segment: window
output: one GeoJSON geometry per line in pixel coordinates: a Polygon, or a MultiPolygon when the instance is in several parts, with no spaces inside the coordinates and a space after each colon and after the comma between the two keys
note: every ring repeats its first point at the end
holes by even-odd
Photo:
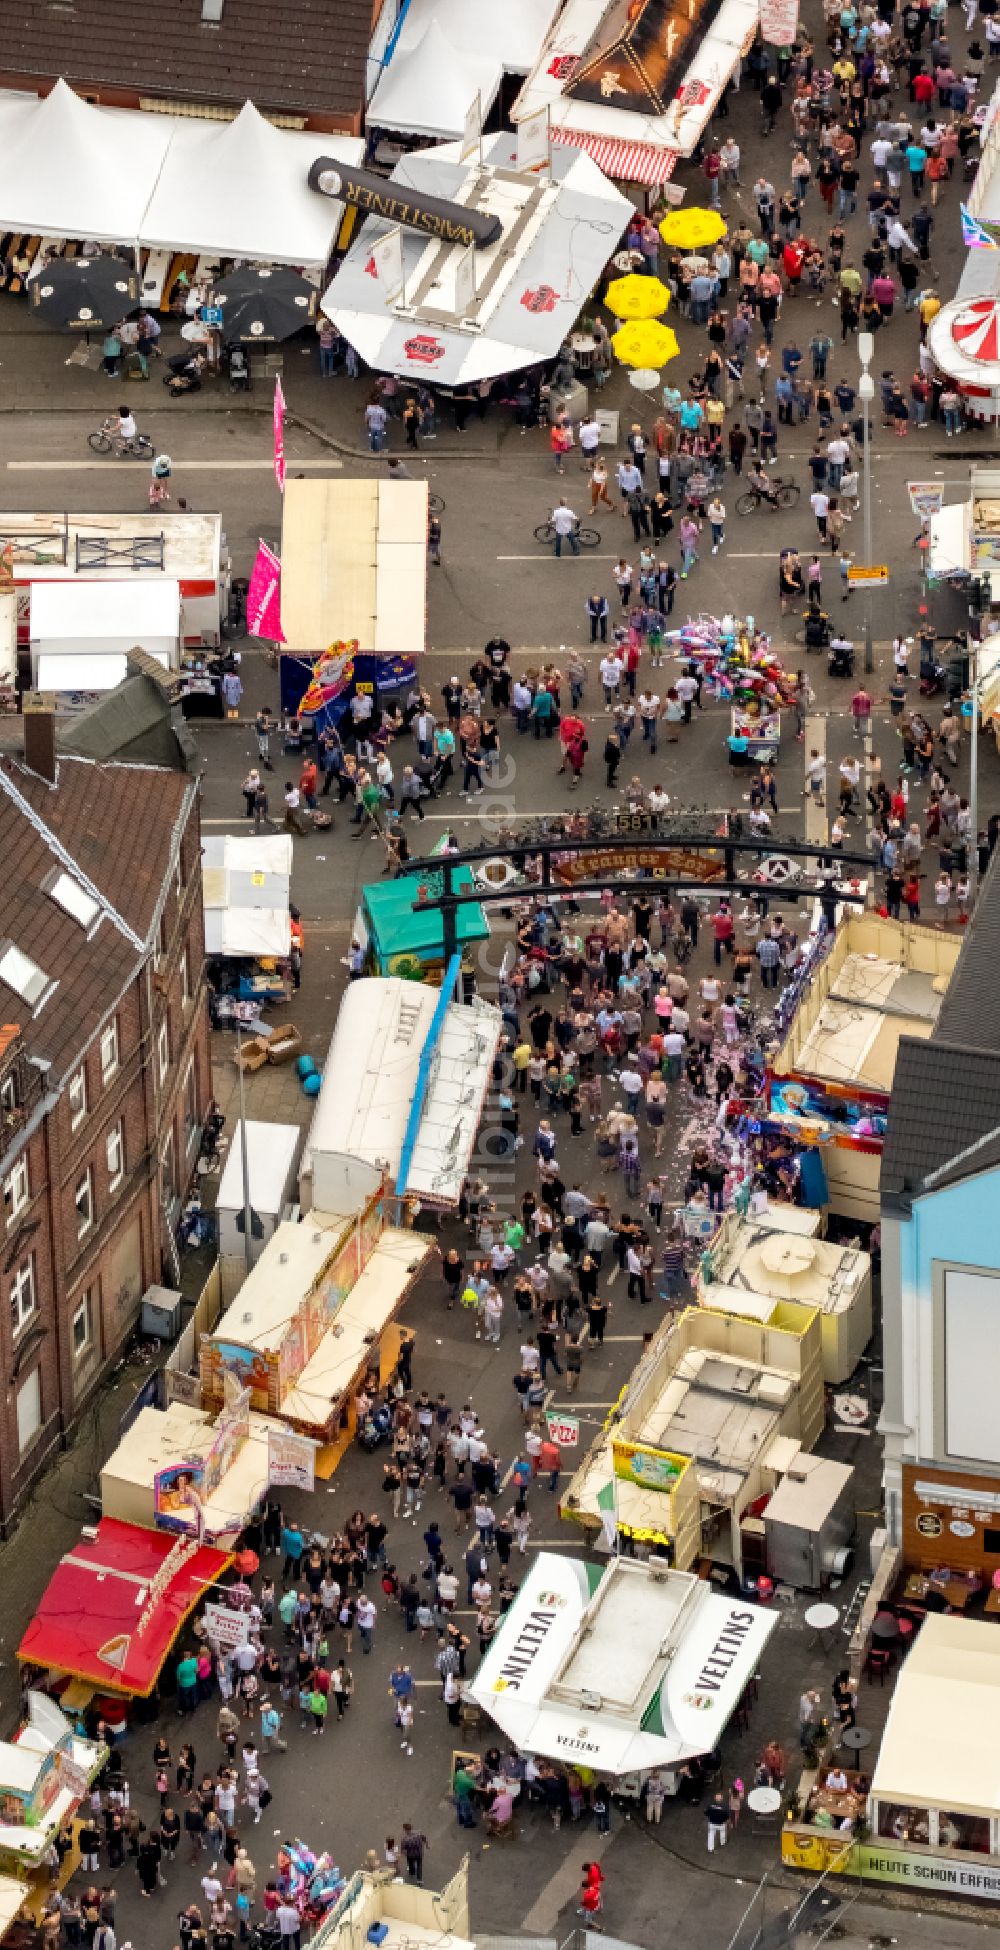
{"type": "Polygon", "coordinates": [[[170,1064],[170,1041],[168,1021],[165,1017],[160,1026],[157,1039],[157,1063],[158,1079],[161,1085],[165,1080],[170,1064]]]}
{"type": "Polygon", "coordinates": [[[12,1327],[15,1337],[35,1314],[37,1302],[33,1254],[15,1272],[11,1283],[10,1298],[12,1327]]]}
{"type": "Polygon", "coordinates": [[[93,1349],[95,1316],[94,1289],[89,1287],[83,1295],[72,1317],[72,1339],[74,1358],[80,1359],[93,1349]]]}
{"type": "Polygon", "coordinates": [[[5,1221],[9,1225],[27,1205],[30,1199],[30,1187],[28,1163],[26,1157],[18,1160],[10,1174],[3,1182],[3,1208],[5,1221]]]}
{"type": "Polygon", "coordinates": [[[8,943],[0,953],[0,979],[31,1007],[36,1014],[56,985],[36,964],[13,943],[8,943]]]}
{"type": "Polygon", "coordinates": [[[90,930],[100,915],[99,902],[89,895],[75,878],[65,871],[59,871],[47,889],[50,896],[70,917],[78,921],[85,930],[90,930]]]}
{"type": "Polygon", "coordinates": [[[181,993],[182,1006],[187,1007],[191,999],[189,953],[186,944],[180,957],[181,993]]]}
{"type": "Polygon", "coordinates": [[[19,1389],[16,1399],[16,1408],[19,1450],[22,1455],[31,1444],[41,1427],[42,1421],[40,1371],[37,1367],[27,1378],[19,1389]]]}
{"type": "Polygon", "coordinates": [[[18,1080],[15,1072],[10,1072],[0,1083],[0,1111],[11,1112],[18,1108],[18,1080]]]}
{"type": "Polygon", "coordinates": [[[100,1044],[100,1056],[102,1081],[107,1086],[119,1068],[119,1040],[118,1021],[116,1017],[106,1028],[102,1034],[100,1044]]]}
{"type": "Polygon", "coordinates": [[[157,931],[156,946],[154,958],[157,967],[167,951],[168,939],[168,926],[165,907],[160,916],[157,931]]]}
{"type": "Polygon", "coordinates": [[[193,1057],[189,1062],[184,1082],[184,1129],[186,1150],[189,1155],[198,1140],[200,1121],[197,1077],[193,1057]]]}
{"type": "Polygon", "coordinates": [[[120,1121],[108,1134],[106,1142],[106,1150],[109,1184],[109,1190],[114,1191],[121,1182],[125,1166],[125,1155],[123,1125],[120,1121]]]}
{"type": "Polygon", "coordinates": [[[93,1175],[92,1168],[88,1167],[76,1186],[74,1200],[77,1216],[77,1226],[78,1238],[82,1238],[90,1228],[94,1220],[93,1197],[93,1175]]]}
{"type": "Polygon", "coordinates": [[[175,893],[179,904],[185,885],[184,868],[182,852],[179,847],[175,867],[175,893]]]}
{"type": "Polygon", "coordinates": [[[165,1207],[170,1208],[176,1196],[174,1166],[174,1140],[172,1131],[167,1135],[161,1156],[162,1199],[165,1207]]]}
{"type": "Polygon", "coordinates": [[[81,1067],[70,1080],[68,1091],[71,1119],[71,1130],[76,1131],[87,1114],[87,1087],[85,1070],[81,1067]]]}

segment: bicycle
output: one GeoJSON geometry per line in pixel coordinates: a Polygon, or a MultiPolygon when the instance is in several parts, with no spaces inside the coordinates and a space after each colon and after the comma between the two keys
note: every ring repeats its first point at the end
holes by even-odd
{"type": "MultiPolygon", "coordinates": [[[[582,548],[595,548],[600,544],[601,534],[595,529],[578,524],[574,532],[575,538],[582,548]]],[[[537,541],[551,545],[555,541],[556,531],[551,520],[537,526],[533,532],[537,541]]]]}
{"type": "Polygon", "coordinates": [[[800,499],[802,489],[789,477],[776,477],[770,484],[774,498],[752,487],[737,497],[735,504],[737,515],[748,516],[763,505],[773,511],[778,507],[786,510],[796,505],[800,499]]]}
{"type": "Polygon", "coordinates": [[[428,505],[429,511],[432,515],[439,516],[443,514],[445,510],[446,504],[443,497],[433,492],[429,492],[428,499],[428,505]]]}
{"type": "Polygon", "coordinates": [[[138,433],[131,439],[123,439],[117,431],[118,423],[115,418],[110,417],[102,423],[100,429],[88,435],[88,443],[92,450],[101,453],[114,453],[117,458],[129,456],[142,459],[152,459],[155,449],[149,436],[138,433]]]}

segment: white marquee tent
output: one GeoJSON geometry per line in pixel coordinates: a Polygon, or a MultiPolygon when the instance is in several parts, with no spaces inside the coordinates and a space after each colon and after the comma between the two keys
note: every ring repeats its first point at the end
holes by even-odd
{"type": "Polygon", "coordinates": [[[474,52],[454,45],[436,18],[430,20],[418,42],[398,51],[380,79],[366,113],[370,127],[447,140],[461,137],[467,114],[478,92],[484,119],[501,86],[503,64],[499,53],[488,45],[474,52]]]}
{"type": "Polygon", "coordinates": [[[0,91],[0,229],[23,234],[222,254],[275,262],[320,266],[327,261],[343,212],[343,205],[308,189],[310,163],[324,153],[350,164],[361,161],[364,146],[361,138],[287,132],[271,126],[248,101],[234,121],[223,124],[91,105],[60,80],[43,100],[0,91]]]}
{"type": "Polygon", "coordinates": [[[430,22],[435,19],[451,48],[480,55],[493,55],[505,72],[527,74],[534,65],[559,5],[559,0],[503,0],[503,4],[489,8],[469,6],[468,0],[411,0],[403,22],[393,60],[418,44],[430,22]]]}

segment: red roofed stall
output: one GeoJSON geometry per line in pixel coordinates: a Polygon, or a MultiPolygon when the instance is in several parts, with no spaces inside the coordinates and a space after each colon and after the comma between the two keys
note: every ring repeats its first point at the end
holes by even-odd
{"type": "Polygon", "coordinates": [[[93,1540],[84,1539],[60,1560],[18,1649],[19,1661],[68,1675],[103,1692],[135,1697],[149,1695],[185,1621],[203,1596],[232,1563],[232,1555],[195,1541],[104,1517],[93,1540]]]}

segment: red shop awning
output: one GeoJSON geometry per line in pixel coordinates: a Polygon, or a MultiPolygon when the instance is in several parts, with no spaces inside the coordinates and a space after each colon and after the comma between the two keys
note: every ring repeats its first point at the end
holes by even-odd
{"type": "Polygon", "coordinates": [[[153,1597],[149,1589],[180,1540],[176,1536],[105,1518],[94,1540],[82,1539],[58,1564],[17,1652],[20,1661],[67,1673],[107,1691],[142,1696],[149,1694],[187,1616],[232,1562],[231,1554],[202,1545],[178,1560],[153,1597]],[[139,1624],[148,1606],[149,1616],[141,1630],[139,1624]]]}
{"type": "Polygon", "coordinates": [[[664,183],[671,177],[680,153],[657,145],[611,139],[573,129],[552,126],[551,140],[561,145],[575,147],[585,151],[607,176],[618,181],[654,186],[664,183]]]}

